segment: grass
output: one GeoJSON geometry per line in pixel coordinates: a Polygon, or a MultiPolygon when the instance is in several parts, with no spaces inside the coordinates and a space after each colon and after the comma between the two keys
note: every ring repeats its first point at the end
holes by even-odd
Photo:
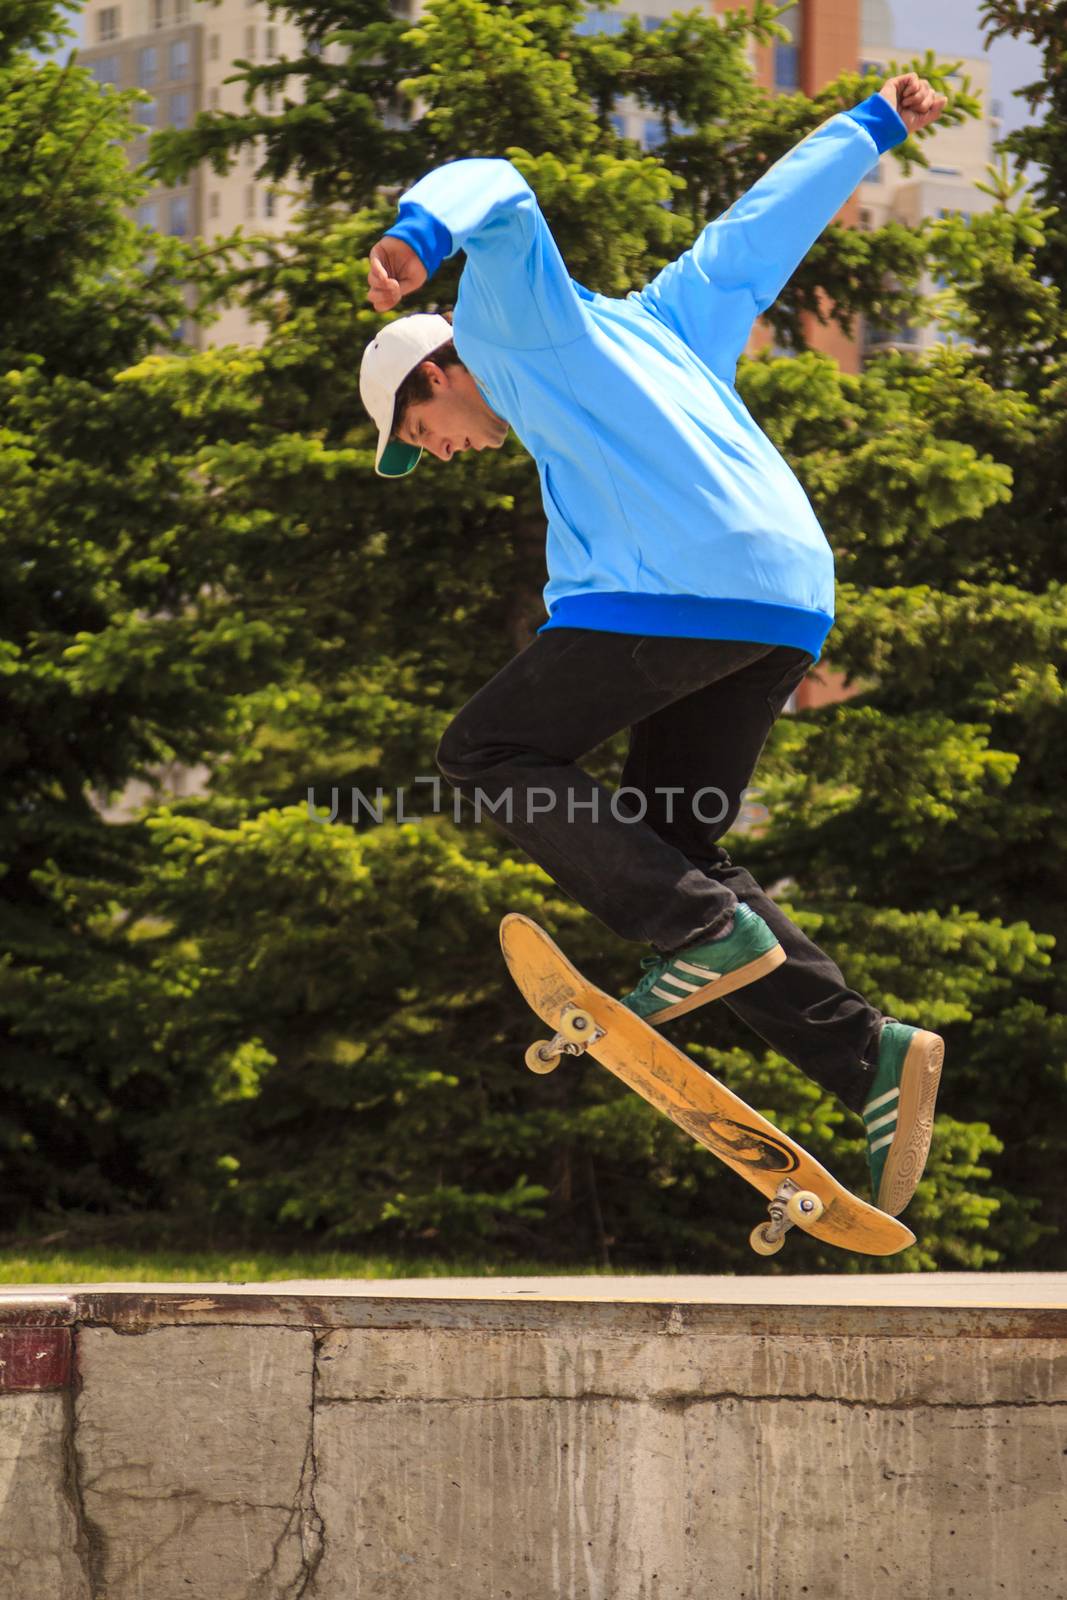
{"type": "Polygon", "coordinates": [[[474,1258],[436,1259],[381,1256],[344,1252],[275,1253],[271,1252],[144,1250],[104,1247],[58,1250],[30,1244],[0,1250],[0,1285],[190,1282],[256,1283],[292,1279],[344,1279],[353,1280],[444,1277],[638,1275],[633,1268],[607,1269],[594,1265],[556,1265],[539,1261],[488,1262],[474,1258]]]}

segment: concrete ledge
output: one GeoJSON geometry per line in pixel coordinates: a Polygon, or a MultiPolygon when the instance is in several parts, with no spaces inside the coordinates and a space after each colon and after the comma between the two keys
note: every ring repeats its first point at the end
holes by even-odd
{"type": "Polygon", "coordinates": [[[854,1600],[1062,1599],[1067,1561],[1067,1276],[879,1275],[849,1278],[448,1280],[353,1284],[76,1286],[0,1293],[0,1593],[12,1600],[592,1600],[854,1600]]]}

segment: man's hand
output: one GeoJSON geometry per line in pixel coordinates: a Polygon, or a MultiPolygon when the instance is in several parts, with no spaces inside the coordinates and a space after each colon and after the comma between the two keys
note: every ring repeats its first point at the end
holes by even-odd
{"type": "Polygon", "coordinates": [[[380,312],[393,309],[405,295],[412,293],[426,282],[427,272],[417,253],[407,244],[395,237],[385,237],[372,248],[369,258],[369,298],[374,309],[380,312]]]}
{"type": "Polygon", "coordinates": [[[935,92],[927,80],[921,79],[913,72],[888,80],[879,92],[898,113],[906,125],[909,135],[922,129],[939,118],[947,103],[946,97],[935,92]]]}

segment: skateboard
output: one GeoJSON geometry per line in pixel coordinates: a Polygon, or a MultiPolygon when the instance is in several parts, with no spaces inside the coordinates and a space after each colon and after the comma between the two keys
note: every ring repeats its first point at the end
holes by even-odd
{"type": "Polygon", "coordinates": [[[788,1231],[795,1226],[838,1248],[881,1257],[897,1253],[916,1241],[908,1226],[853,1195],[807,1152],[715,1078],[706,1073],[647,1022],[586,980],[542,928],[523,914],[505,915],[499,929],[505,963],[522,994],[540,1019],[555,1030],[553,1037],[530,1045],[525,1064],[536,1073],[551,1073],[564,1057],[588,1053],[768,1198],[769,1221],[757,1224],[748,1241],[758,1254],[768,1256],[780,1251],[788,1231]]]}

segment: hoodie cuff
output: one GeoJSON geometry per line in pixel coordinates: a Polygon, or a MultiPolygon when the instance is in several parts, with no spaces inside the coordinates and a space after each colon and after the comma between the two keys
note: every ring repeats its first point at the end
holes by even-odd
{"type": "Polygon", "coordinates": [[[881,94],[874,94],[845,114],[865,129],[874,141],[880,154],[900,143],[908,136],[908,130],[899,114],[881,94]]]}
{"type": "Polygon", "coordinates": [[[399,219],[384,235],[399,238],[416,252],[426,269],[429,278],[435,274],[443,260],[455,252],[451,232],[422,205],[413,201],[401,201],[399,207],[399,219]]]}

